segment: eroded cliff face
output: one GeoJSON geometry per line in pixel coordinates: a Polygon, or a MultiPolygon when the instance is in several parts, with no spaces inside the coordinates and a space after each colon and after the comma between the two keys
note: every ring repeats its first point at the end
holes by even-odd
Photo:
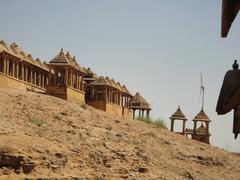
{"type": "Polygon", "coordinates": [[[0,89],[0,178],[10,178],[14,179],[29,178],[64,178],[71,179],[75,178],[90,179],[201,179],[240,179],[240,155],[227,152],[215,147],[191,140],[179,135],[142,122],[124,119],[112,116],[88,106],[81,106],[56,98],[49,96],[28,92],[4,89],[0,89]]]}

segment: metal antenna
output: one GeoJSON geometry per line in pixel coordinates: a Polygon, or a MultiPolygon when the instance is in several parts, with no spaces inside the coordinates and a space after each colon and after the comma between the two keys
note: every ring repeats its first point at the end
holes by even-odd
{"type": "Polygon", "coordinates": [[[205,89],[205,88],[203,84],[203,80],[202,71],[200,71],[200,96],[202,96],[202,109],[203,111],[204,103],[205,89]]]}

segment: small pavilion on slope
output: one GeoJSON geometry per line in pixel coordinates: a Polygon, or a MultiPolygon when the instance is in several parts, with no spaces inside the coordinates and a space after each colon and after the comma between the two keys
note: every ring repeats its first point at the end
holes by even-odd
{"type": "Polygon", "coordinates": [[[132,118],[131,105],[132,97],[125,86],[121,86],[120,83],[116,83],[114,80],[107,77],[105,78],[101,76],[94,81],[93,81],[87,85],[86,102],[90,105],[96,108],[110,113],[116,115],[120,115],[125,117],[132,118]]]}
{"type": "Polygon", "coordinates": [[[4,41],[0,41],[0,88],[10,88],[22,90],[29,90],[50,95],[83,105],[85,102],[94,107],[116,115],[119,115],[129,119],[135,118],[135,111],[139,109],[139,116],[143,118],[145,110],[148,119],[151,109],[147,101],[138,93],[133,98],[133,96],[125,85],[122,85],[114,80],[107,77],[99,77],[89,68],[84,68],[79,65],[75,57],[68,52],[66,53],[61,49],[59,53],[48,63],[45,60],[43,64],[39,58],[33,59],[32,55],[25,52],[15,43],[12,43],[9,47],[4,41]],[[134,110],[134,116],[132,115],[134,110]]]}
{"type": "Polygon", "coordinates": [[[46,91],[45,86],[48,82],[48,79],[49,69],[46,64],[42,63],[39,59],[40,58],[34,59],[33,59],[32,55],[27,53],[20,48],[16,43],[12,43],[9,47],[4,41],[0,41],[0,87],[17,89],[22,90],[29,90],[37,92],[41,92],[41,93],[46,91]]]}
{"type": "Polygon", "coordinates": [[[144,116],[145,110],[146,112],[146,118],[149,118],[151,109],[149,103],[140,95],[141,94],[137,92],[135,96],[134,95],[132,105],[133,115],[133,119],[137,118],[135,117],[135,113],[137,109],[139,112],[139,118],[143,118],[144,116]]]}
{"type": "Polygon", "coordinates": [[[81,104],[85,102],[84,97],[85,94],[84,89],[84,82],[83,78],[85,74],[84,70],[80,66],[77,62],[74,55],[73,58],[68,51],[65,55],[63,49],[61,49],[61,51],[50,61],[48,65],[50,69],[49,79],[49,83],[47,87],[46,85],[47,93],[49,94],[78,103],[82,103],[81,104]]]}
{"type": "Polygon", "coordinates": [[[193,129],[185,128],[187,119],[182,111],[179,106],[177,110],[170,118],[171,122],[171,126],[170,127],[172,132],[174,132],[187,136],[191,136],[192,139],[196,140],[209,144],[210,142],[209,140],[211,135],[209,132],[209,124],[211,121],[202,108],[200,112],[194,117],[193,122],[194,124],[193,129]],[[182,121],[182,130],[183,131],[179,132],[174,131],[174,124],[176,120],[181,121],[182,121]]]}
{"type": "Polygon", "coordinates": [[[171,122],[171,131],[174,132],[175,132],[174,129],[174,125],[176,120],[181,121],[182,123],[182,131],[180,132],[176,132],[183,135],[185,135],[185,131],[186,123],[187,119],[181,109],[179,105],[177,111],[173,114],[172,115],[170,118],[171,122]]]}
{"type": "Polygon", "coordinates": [[[96,73],[95,73],[89,68],[85,69],[87,68],[83,68],[84,72],[85,70],[84,81],[88,84],[89,84],[94,81],[97,80],[98,77],[96,73]]]}
{"type": "Polygon", "coordinates": [[[202,108],[201,111],[195,116],[193,120],[194,124],[194,125],[193,129],[186,129],[186,135],[191,135],[193,140],[194,139],[208,144],[210,143],[209,139],[211,135],[209,132],[209,124],[211,121],[202,108]]]}

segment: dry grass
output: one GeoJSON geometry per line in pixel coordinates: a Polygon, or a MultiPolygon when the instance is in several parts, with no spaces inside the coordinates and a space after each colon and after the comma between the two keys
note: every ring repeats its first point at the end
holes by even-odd
{"type": "Polygon", "coordinates": [[[139,120],[146,123],[151,124],[153,124],[160,128],[164,129],[168,129],[164,121],[165,120],[160,119],[160,118],[156,120],[154,120],[151,118],[138,118],[138,120],[139,120]]]}

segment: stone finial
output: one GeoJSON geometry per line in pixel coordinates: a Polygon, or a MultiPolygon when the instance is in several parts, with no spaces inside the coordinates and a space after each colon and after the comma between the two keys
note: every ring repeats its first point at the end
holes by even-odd
{"type": "Polygon", "coordinates": [[[64,51],[62,47],[59,54],[61,55],[64,55],[64,51]]]}
{"type": "Polygon", "coordinates": [[[73,61],[76,61],[76,58],[74,54],[73,59],[73,61]]]}
{"type": "Polygon", "coordinates": [[[10,47],[12,49],[14,49],[18,47],[18,46],[15,42],[11,44],[10,47]]]}
{"type": "Polygon", "coordinates": [[[72,58],[75,63],[76,61],[76,57],[74,55],[73,58],[72,58]]]}
{"type": "Polygon", "coordinates": [[[17,52],[25,58],[29,58],[28,57],[24,51],[19,51],[17,52]]]}
{"type": "Polygon", "coordinates": [[[31,54],[28,54],[27,57],[32,60],[33,59],[31,54]]]}
{"type": "Polygon", "coordinates": [[[1,40],[0,43],[1,44],[5,47],[7,47],[7,45],[5,41],[1,40]]]}
{"type": "Polygon", "coordinates": [[[69,58],[70,54],[69,51],[67,51],[66,56],[68,56],[69,58]]]}
{"type": "Polygon", "coordinates": [[[115,81],[112,77],[111,81],[115,83],[115,81]]]}
{"type": "Polygon", "coordinates": [[[17,42],[13,42],[12,44],[14,47],[18,47],[19,46],[15,43],[17,42]]]}

